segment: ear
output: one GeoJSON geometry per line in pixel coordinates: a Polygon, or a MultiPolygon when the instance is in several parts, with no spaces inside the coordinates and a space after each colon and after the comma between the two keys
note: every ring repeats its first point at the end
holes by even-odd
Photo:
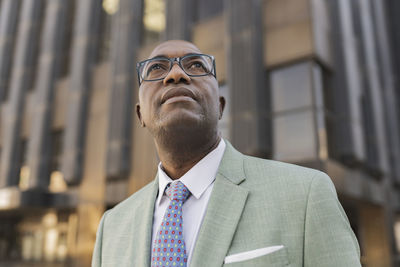
{"type": "Polygon", "coordinates": [[[219,118],[220,120],[222,117],[226,102],[225,98],[222,96],[220,96],[219,99],[220,103],[219,108],[220,113],[219,118]]]}
{"type": "Polygon", "coordinates": [[[146,127],[144,121],[143,122],[142,116],[140,110],[140,105],[138,102],[136,105],[136,113],[140,122],[140,123],[142,127],[146,127]]]}

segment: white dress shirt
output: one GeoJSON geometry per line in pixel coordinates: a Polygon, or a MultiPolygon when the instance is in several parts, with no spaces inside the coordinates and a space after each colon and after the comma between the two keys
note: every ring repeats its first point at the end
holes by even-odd
{"type": "MultiPolygon", "coordinates": [[[[226,146],[225,141],[221,138],[219,145],[202,159],[180,178],[178,180],[182,182],[189,190],[191,194],[185,202],[182,208],[183,210],[183,233],[188,259],[188,265],[189,267],[191,257],[198,233],[204,217],[207,206],[213,187],[216,174],[226,146]]],[[[170,201],[164,192],[167,185],[173,181],[163,170],[160,163],[158,166],[159,192],[156,200],[153,220],[152,239],[152,245],[154,242],[155,238],[164,216],[165,211],[170,201]]]]}

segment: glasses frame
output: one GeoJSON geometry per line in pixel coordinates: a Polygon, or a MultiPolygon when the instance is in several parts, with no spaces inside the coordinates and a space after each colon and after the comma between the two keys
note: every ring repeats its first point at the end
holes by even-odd
{"type": "Polygon", "coordinates": [[[172,68],[174,64],[174,62],[177,62],[179,66],[185,73],[187,75],[191,77],[199,77],[206,76],[211,74],[212,75],[216,78],[216,67],[215,60],[214,56],[205,54],[197,53],[190,53],[192,54],[187,54],[181,57],[175,57],[169,58],[161,56],[156,57],[142,61],[137,63],[136,67],[138,78],[139,86],[141,85],[143,81],[157,81],[165,79],[168,75],[172,68]],[[182,60],[191,56],[204,56],[208,57],[212,59],[212,68],[210,72],[205,74],[195,75],[187,73],[184,69],[181,63],[182,60]],[[141,76],[140,71],[140,67],[145,64],[152,61],[158,60],[161,59],[165,59],[170,61],[170,68],[164,77],[155,79],[143,79],[141,76]]]}

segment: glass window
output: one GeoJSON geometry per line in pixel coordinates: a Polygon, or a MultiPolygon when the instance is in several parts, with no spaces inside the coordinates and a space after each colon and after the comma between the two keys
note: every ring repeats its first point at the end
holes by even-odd
{"type": "Polygon", "coordinates": [[[32,58],[31,65],[27,66],[28,70],[28,78],[27,84],[31,85],[27,88],[30,90],[34,90],[38,74],[39,66],[40,62],[39,61],[39,56],[41,48],[41,41],[43,33],[44,24],[47,1],[43,1],[42,0],[41,5],[39,1],[38,3],[40,6],[40,10],[38,16],[34,19],[38,20],[31,23],[37,28],[34,30],[37,36],[38,37],[34,38],[34,43],[32,44],[33,48],[32,55],[31,53],[32,58]]]}
{"type": "Polygon", "coordinates": [[[19,180],[19,187],[22,189],[27,189],[29,186],[29,167],[26,165],[27,161],[27,139],[22,139],[19,145],[18,154],[18,160],[19,180]]]}
{"type": "Polygon", "coordinates": [[[16,237],[17,235],[17,225],[20,220],[18,217],[7,218],[4,214],[0,218],[0,260],[8,260],[17,258],[19,254],[18,249],[18,242],[16,237]]]}
{"type": "Polygon", "coordinates": [[[65,14],[64,27],[63,41],[61,46],[60,57],[60,61],[59,65],[60,65],[58,72],[58,77],[60,78],[64,77],[68,75],[71,56],[70,57],[70,52],[72,45],[72,41],[74,25],[75,17],[75,1],[67,1],[67,6],[65,14]]]}
{"type": "Polygon", "coordinates": [[[144,45],[149,44],[160,41],[163,33],[165,31],[166,23],[165,0],[144,0],[143,26],[144,28],[143,43],[144,45]]]}
{"type": "Polygon", "coordinates": [[[305,107],[310,107],[312,104],[312,82],[311,67],[309,62],[306,62],[271,71],[272,104],[274,113],[275,112],[285,111],[305,107]]]}
{"type": "Polygon", "coordinates": [[[62,156],[62,143],[64,131],[62,130],[53,131],[53,132],[51,136],[51,154],[50,171],[54,171],[58,170],[61,164],[62,156]]]}
{"type": "Polygon", "coordinates": [[[273,126],[274,148],[273,157],[277,160],[292,161],[303,160],[309,158],[315,158],[317,155],[317,140],[315,131],[313,111],[309,110],[307,111],[297,112],[293,112],[277,116],[273,120],[273,126]]]}
{"type": "Polygon", "coordinates": [[[63,176],[59,169],[60,169],[62,158],[62,144],[64,131],[59,130],[52,132],[51,140],[51,144],[50,171],[50,182],[49,187],[50,191],[55,192],[61,192],[66,190],[67,186],[63,176]]]}
{"type": "Polygon", "coordinates": [[[59,266],[59,264],[66,262],[75,246],[77,225],[77,215],[72,211],[50,211],[45,213],[37,210],[33,212],[26,211],[23,217],[11,215],[0,217],[0,264],[9,261],[15,263],[35,263],[34,266],[59,266]]]}
{"type": "Polygon", "coordinates": [[[102,7],[100,12],[99,27],[97,31],[97,36],[98,40],[96,50],[97,48],[96,55],[96,63],[101,63],[109,60],[110,51],[111,43],[111,23],[113,12],[116,12],[118,7],[118,2],[114,1],[107,0],[103,0],[102,7]]]}
{"type": "Polygon", "coordinates": [[[371,100],[369,94],[364,94],[361,99],[362,103],[363,127],[365,140],[366,154],[366,168],[369,173],[373,176],[379,178],[382,174],[379,168],[378,147],[376,137],[376,133],[371,106],[371,100]]]}

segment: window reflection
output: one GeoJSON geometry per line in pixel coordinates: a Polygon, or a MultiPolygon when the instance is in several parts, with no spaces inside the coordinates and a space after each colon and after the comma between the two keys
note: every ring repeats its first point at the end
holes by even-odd
{"type": "Polygon", "coordinates": [[[144,30],[143,43],[148,44],[156,42],[160,40],[161,36],[165,29],[166,24],[165,7],[165,0],[144,0],[144,7],[143,20],[144,30]]]}
{"type": "Polygon", "coordinates": [[[44,252],[45,260],[50,262],[55,260],[57,246],[58,232],[53,226],[52,228],[51,228],[47,230],[45,235],[44,252]]]}
{"type": "Polygon", "coordinates": [[[293,113],[282,116],[275,117],[273,121],[274,147],[274,159],[280,160],[293,161],[316,157],[316,140],[313,114],[311,110],[297,113],[293,113]]]}
{"type": "Polygon", "coordinates": [[[19,188],[22,190],[25,190],[29,188],[29,180],[30,170],[28,166],[26,165],[25,165],[21,167],[20,172],[19,188]]]}
{"type": "Polygon", "coordinates": [[[271,77],[273,108],[273,112],[278,112],[298,108],[311,106],[312,100],[311,74],[310,69],[311,67],[309,62],[296,64],[295,65],[281,69],[276,70],[271,72],[271,77]]]}
{"type": "Polygon", "coordinates": [[[67,190],[67,185],[64,179],[64,177],[60,170],[61,163],[62,159],[62,143],[64,134],[63,130],[52,131],[51,138],[51,146],[50,169],[50,179],[49,190],[52,192],[62,192],[67,190]]]}
{"type": "Polygon", "coordinates": [[[63,40],[59,54],[59,63],[58,78],[62,78],[67,76],[69,74],[69,70],[71,61],[71,51],[73,34],[75,23],[76,18],[75,17],[75,1],[67,1],[67,5],[65,13],[65,24],[62,30],[64,31],[63,40]]]}
{"type": "Polygon", "coordinates": [[[51,211],[41,215],[35,215],[25,216],[23,220],[9,218],[0,222],[0,260],[22,260],[25,262],[34,262],[38,263],[53,262],[65,262],[69,254],[74,250],[76,230],[76,214],[65,211],[51,211]]]}
{"type": "Polygon", "coordinates": [[[22,239],[22,258],[25,260],[31,260],[33,255],[34,241],[34,237],[32,233],[30,232],[26,232],[28,233],[24,233],[22,239]]]}
{"type": "Polygon", "coordinates": [[[42,247],[44,236],[43,230],[39,229],[35,232],[34,233],[34,237],[33,256],[33,260],[35,261],[39,261],[42,259],[43,255],[42,251],[42,247]]]}
{"type": "Polygon", "coordinates": [[[119,6],[119,0],[103,0],[102,5],[103,9],[110,15],[111,15],[115,14],[118,10],[119,6]]]}
{"type": "Polygon", "coordinates": [[[271,71],[271,88],[273,112],[273,120],[274,158],[278,160],[290,161],[295,162],[327,157],[325,117],[323,107],[323,84],[321,76],[322,74],[313,61],[307,61],[271,71]]]}
{"type": "Polygon", "coordinates": [[[29,168],[27,165],[27,139],[22,139],[20,145],[18,152],[18,159],[19,179],[19,185],[20,189],[24,190],[28,188],[29,184],[29,172],[30,174],[29,168]]]}

